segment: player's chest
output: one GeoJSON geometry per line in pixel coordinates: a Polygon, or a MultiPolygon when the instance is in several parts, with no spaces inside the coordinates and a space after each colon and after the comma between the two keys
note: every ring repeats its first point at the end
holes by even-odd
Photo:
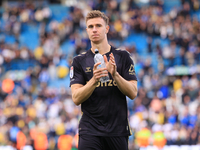
{"type": "MultiPolygon", "coordinates": [[[[83,74],[86,80],[87,79],[91,79],[93,76],[93,72],[94,64],[95,64],[93,59],[89,59],[89,60],[82,62],[80,62],[83,74]]],[[[122,71],[123,62],[120,62],[120,60],[115,60],[116,62],[117,70],[120,74],[122,71]]],[[[109,58],[108,56],[108,60],[109,62],[109,58]]]]}

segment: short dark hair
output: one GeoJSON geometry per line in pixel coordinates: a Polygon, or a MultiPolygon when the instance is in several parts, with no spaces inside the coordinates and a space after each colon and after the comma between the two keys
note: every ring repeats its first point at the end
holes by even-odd
{"type": "Polygon", "coordinates": [[[103,19],[105,22],[107,26],[109,23],[109,18],[102,12],[98,10],[93,10],[89,12],[86,17],[86,22],[90,19],[96,18],[100,18],[99,17],[103,19]]]}

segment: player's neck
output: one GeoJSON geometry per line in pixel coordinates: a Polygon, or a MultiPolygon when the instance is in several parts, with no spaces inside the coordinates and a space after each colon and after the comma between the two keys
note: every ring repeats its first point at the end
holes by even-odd
{"type": "Polygon", "coordinates": [[[104,54],[105,54],[109,52],[111,47],[108,43],[102,43],[96,44],[92,43],[92,45],[91,49],[94,54],[95,49],[98,49],[99,53],[103,55],[104,54]]]}

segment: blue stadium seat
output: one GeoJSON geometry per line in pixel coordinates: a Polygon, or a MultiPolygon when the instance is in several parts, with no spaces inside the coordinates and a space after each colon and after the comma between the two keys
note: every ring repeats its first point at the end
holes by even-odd
{"type": "Polygon", "coordinates": [[[39,29],[39,25],[31,25],[23,24],[22,27],[22,31],[20,35],[19,40],[21,46],[25,46],[29,48],[31,50],[33,50],[38,46],[39,42],[39,35],[38,31],[39,29]]]}
{"type": "Polygon", "coordinates": [[[64,87],[68,88],[70,83],[70,79],[69,74],[68,76],[62,79],[51,80],[48,84],[49,87],[56,87],[57,88],[64,87]]]}
{"type": "Polygon", "coordinates": [[[69,40],[67,40],[64,42],[63,43],[61,46],[62,52],[65,54],[72,54],[74,49],[75,44],[71,41],[69,40]]]}
{"type": "Polygon", "coordinates": [[[55,5],[51,5],[47,6],[51,9],[52,13],[52,19],[54,19],[60,22],[63,21],[64,17],[65,19],[66,17],[69,13],[69,8],[65,6],[59,5],[53,4],[55,5]]]}
{"type": "Polygon", "coordinates": [[[145,34],[141,33],[133,33],[127,37],[124,42],[125,45],[130,45],[130,46],[134,44],[136,45],[136,49],[138,53],[141,53],[146,51],[147,43],[147,36],[145,34]]]}
{"type": "Polygon", "coordinates": [[[12,44],[16,42],[16,40],[14,36],[12,35],[8,35],[6,34],[5,38],[5,42],[9,44],[9,43],[12,44]]]}
{"type": "Polygon", "coordinates": [[[181,5],[181,0],[164,0],[164,9],[165,13],[168,13],[171,9],[180,7],[181,5]]]}

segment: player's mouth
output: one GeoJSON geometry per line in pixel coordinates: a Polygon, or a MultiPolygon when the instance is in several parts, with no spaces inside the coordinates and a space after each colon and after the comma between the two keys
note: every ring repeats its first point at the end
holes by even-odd
{"type": "Polygon", "coordinates": [[[96,35],[92,35],[92,37],[99,37],[99,35],[95,34],[96,35]]]}

